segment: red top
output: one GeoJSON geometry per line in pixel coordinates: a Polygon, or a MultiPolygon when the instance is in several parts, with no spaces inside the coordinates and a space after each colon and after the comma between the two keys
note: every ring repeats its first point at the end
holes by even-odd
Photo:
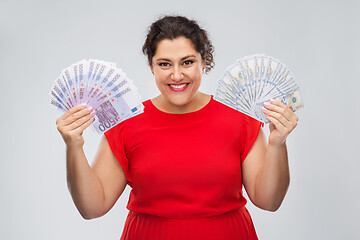
{"type": "Polygon", "coordinates": [[[125,173],[129,184],[132,188],[127,206],[130,211],[171,218],[197,218],[214,216],[229,212],[242,207],[247,203],[242,194],[242,184],[241,165],[258,135],[261,123],[250,117],[226,106],[211,97],[210,102],[199,111],[183,114],[171,114],[160,111],[148,100],[143,103],[145,107],[144,113],[124,121],[105,133],[107,139],[113,152],[119,161],[125,173]]]}

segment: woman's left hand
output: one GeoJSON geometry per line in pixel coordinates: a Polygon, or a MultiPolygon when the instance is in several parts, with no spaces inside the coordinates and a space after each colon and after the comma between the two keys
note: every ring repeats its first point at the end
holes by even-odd
{"type": "Polygon", "coordinates": [[[293,130],[297,126],[298,118],[296,114],[288,107],[284,104],[277,100],[270,99],[270,102],[265,102],[262,110],[265,114],[266,118],[271,122],[269,125],[270,132],[269,139],[269,145],[281,145],[285,143],[287,137],[293,130]]]}

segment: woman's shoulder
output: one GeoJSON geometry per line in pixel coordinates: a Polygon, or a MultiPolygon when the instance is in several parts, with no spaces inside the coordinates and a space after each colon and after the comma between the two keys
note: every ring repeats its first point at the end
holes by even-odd
{"type": "Polygon", "coordinates": [[[226,105],[223,103],[219,101],[214,98],[212,98],[212,103],[213,101],[212,107],[216,111],[222,114],[230,115],[234,117],[244,117],[245,114],[231,107],[226,105]]]}

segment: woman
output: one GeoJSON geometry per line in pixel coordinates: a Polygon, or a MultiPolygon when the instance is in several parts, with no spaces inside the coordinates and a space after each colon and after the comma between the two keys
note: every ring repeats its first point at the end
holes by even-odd
{"type": "Polygon", "coordinates": [[[66,144],[67,173],[68,185],[73,200],[81,215],[86,219],[97,218],[108,212],[122,193],[128,183],[132,188],[127,207],[129,211],[121,239],[125,240],[148,239],[232,239],[257,239],[250,215],[245,207],[246,201],[242,194],[243,184],[251,201],[260,208],[271,211],[277,210],[285,196],[289,183],[289,174],[286,143],[287,136],[296,127],[298,118],[287,106],[275,100],[265,103],[263,110],[270,121],[270,135],[266,145],[266,137],[260,127],[261,123],[214,100],[211,96],[198,91],[203,73],[209,71],[213,66],[213,47],[204,30],[200,28],[196,22],[180,16],[167,16],[151,24],[143,50],[146,55],[157,86],[161,94],[153,99],[144,102],[145,109],[144,113],[122,122],[106,133],[101,142],[93,166],[90,167],[83,151],[84,140],[81,134],[91,123],[96,111],[85,105],[79,105],[70,110],[57,120],[58,129],[66,144]]]}

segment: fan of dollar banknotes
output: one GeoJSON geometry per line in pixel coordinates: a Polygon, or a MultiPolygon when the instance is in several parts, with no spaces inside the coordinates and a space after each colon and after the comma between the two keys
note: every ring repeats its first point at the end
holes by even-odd
{"type": "Polygon", "coordinates": [[[50,92],[51,98],[50,104],[65,112],[78,104],[85,103],[95,109],[96,113],[92,127],[97,133],[103,133],[110,129],[122,121],[143,112],[144,107],[136,87],[133,83],[120,68],[116,67],[116,64],[94,59],[85,60],[85,59],[63,70],[60,75],[56,80],[50,92]]]}
{"type": "Polygon", "coordinates": [[[256,54],[236,60],[237,62],[228,67],[224,75],[218,80],[218,86],[214,98],[226,105],[252,117],[264,123],[270,122],[265,116],[261,109],[263,105],[263,103],[272,99],[277,99],[295,111],[303,107],[303,102],[301,97],[299,88],[292,73],[285,64],[274,58],[263,54],[256,54]]]}

